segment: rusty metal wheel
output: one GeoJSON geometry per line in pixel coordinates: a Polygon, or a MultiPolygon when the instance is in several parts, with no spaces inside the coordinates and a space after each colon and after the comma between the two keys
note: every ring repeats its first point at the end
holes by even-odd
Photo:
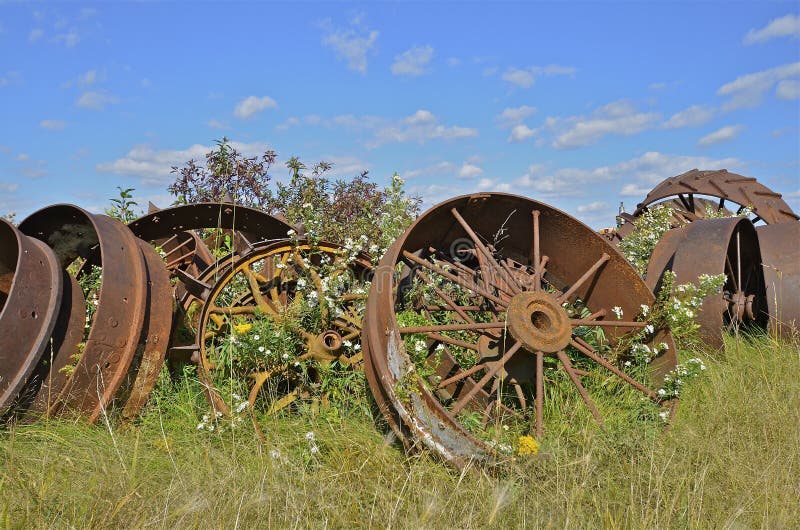
{"type": "Polygon", "coordinates": [[[0,417],[4,414],[7,408],[15,401],[40,362],[49,349],[51,335],[56,325],[63,292],[64,275],[53,251],[40,241],[26,236],[5,220],[0,219],[0,308],[0,417]]]}
{"type": "Polygon", "coordinates": [[[800,222],[788,222],[767,226],[761,226],[756,229],[761,253],[761,260],[766,292],[766,302],[770,319],[770,331],[786,338],[793,338],[800,329],[800,222]]]}
{"type": "Polygon", "coordinates": [[[286,240],[257,246],[245,257],[232,261],[202,298],[194,357],[209,400],[215,412],[228,416],[235,404],[235,392],[241,392],[251,408],[260,408],[268,416],[286,409],[296,402],[306,399],[326,399],[320,385],[320,372],[334,363],[343,368],[360,366],[362,358],[360,347],[361,322],[372,265],[367,257],[341,246],[323,242],[316,244],[286,240]],[[233,378],[239,381],[249,378],[253,383],[245,390],[231,385],[233,378]]]}
{"type": "Polygon", "coordinates": [[[754,224],[773,224],[800,219],[783,199],[780,193],[774,192],[753,178],[731,173],[724,169],[709,171],[694,170],[666,179],[655,187],[636,208],[633,217],[638,217],[645,209],[663,201],[668,201],[672,208],[680,212],[690,221],[707,216],[706,208],[710,207],[713,214],[730,213],[741,214],[745,208],[750,208],[753,214],[752,219],[754,224]],[[704,196],[718,199],[714,202],[704,198],[704,196]]]}
{"type": "MultiPolygon", "coordinates": [[[[97,265],[102,268],[101,283],[97,306],[85,346],[71,376],[65,380],[55,374],[49,382],[62,382],[63,386],[56,389],[51,383],[46,390],[51,413],[67,410],[83,412],[92,423],[108,408],[126,377],[141,339],[147,341],[141,335],[146,307],[147,277],[143,258],[136,239],[124,224],[107,216],[92,214],[74,205],[54,205],[33,213],[20,224],[20,231],[51,246],[64,270],[79,257],[87,260],[79,276],[87,271],[86,267],[97,265]]],[[[70,363],[77,351],[65,349],[54,359],[50,369],[70,363]]]]}
{"type": "Polygon", "coordinates": [[[426,447],[459,467],[473,459],[492,460],[513,448],[521,436],[532,435],[540,440],[547,431],[554,437],[568,424],[594,419],[601,425],[610,417],[621,417],[613,402],[625,411],[626,422],[644,416],[655,422],[662,401],[656,389],[678,361],[669,331],[652,328],[645,316],[655,299],[630,265],[598,235],[577,220],[545,204],[517,196],[502,194],[478,194],[451,199],[424,213],[389,250],[376,270],[365,315],[369,382],[380,408],[393,410],[388,420],[399,436],[413,437],[408,443],[426,447]]]}
{"type": "Polygon", "coordinates": [[[706,297],[697,316],[701,338],[713,348],[723,347],[722,331],[747,326],[766,327],[768,313],[758,237],[752,223],[746,219],[735,217],[730,218],[698,220],[688,225],[668,231],[656,247],[648,267],[645,283],[655,292],[660,291],[664,272],[669,269],[675,273],[677,283],[697,282],[701,275],[714,275],[725,274],[727,278],[722,293],[706,297]]]}

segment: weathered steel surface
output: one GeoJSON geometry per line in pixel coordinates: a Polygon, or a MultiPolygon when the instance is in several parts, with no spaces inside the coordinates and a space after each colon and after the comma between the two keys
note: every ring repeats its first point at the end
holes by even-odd
{"type": "Polygon", "coordinates": [[[74,370],[51,408],[52,412],[71,410],[84,412],[92,423],[105,411],[125,378],[136,351],[143,324],[147,289],[143,259],[135,238],[125,225],[105,215],[93,215],[78,207],[70,205],[56,205],[35,212],[21,223],[20,230],[47,243],[55,252],[64,268],[80,257],[87,260],[82,270],[87,273],[89,265],[96,264],[102,267],[101,280],[98,302],[87,341],[74,370]]]}
{"type": "Polygon", "coordinates": [[[716,197],[721,200],[714,209],[724,210],[728,202],[740,209],[749,206],[756,215],[754,222],[762,220],[767,224],[773,224],[790,221],[796,221],[800,218],[782,198],[781,194],[773,191],[757,181],[756,179],[729,172],[725,169],[705,171],[694,169],[682,174],[668,178],[654,188],[637,207],[633,215],[637,217],[648,207],[662,200],[671,198],[671,204],[675,209],[684,211],[694,216],[702,218],[707,201],[699,201],[694,197],[699,195],[716,197]]]}
{"type": "Polygon", "coordinates": [[[147,401],[158,379],[165,357],[169,341],[172,322],[173,298],[169,275],[160,257],[148,243],[138,239],[138,243],[144,259],[147,277],[147,299],[145,316],[139,348],[140,352],[129,372],[129,377],[134,380],[126,390],[128,394],[122,412],[122,417],[129,421],[135,419],[147,401]]]}
{"type": "Polygon", "coordinates": [[[664,272],[669,269],[676,274],[676,283],[695,283],[701,275],[711,275],[726,274],[727,279],[722,292],[706,298],[696,319],[700,327],[700,335],[706,343],[716,348],[723,347],[722,334],[725,327],[747,325],[764,326],[766,308],[763,275],[761,271],[759,243],[752,223],[747,219],[736,217],[732,218],[698,220],[690,224],[666,233],[655,248],[646,276],[647,285],[655,292],[660,291],[664,272]]]}
{"type": "Polygon", "coordinates": [[[766,302],[770,319],[770,330],[789,339],[800,327],[800,222],[788,222],[776,225],[760,226],[757,230],[766,289],[766,302]]]}
{"type": "Polygon", "coordinates": [[[152,241],[169,239],[178,233],[189,230],[210,229],[232,230],[246,235],[247,239],[252,243],[270,239],[285,238],[292,226],[260,210],[226,203],[199,203],[168,208],[152,212],[130,223],[129,227],[136,236],[146,241],[152,241]]]}
{"type": "Polygon", "coordinates": [[[84,337],[84,331],[88,325],[86,321],[86,304],[81,287],[76,279],[64,271],[64,292],[59,313],[59,318],[52,336],[52,353],[48,350],[23,391],[25,398],[19,406],[21,412],[25,412],[26,419],[35,419],[40,416],[46,414],[64,387],[68,379],[68,366],[74,362],[73,356],[78,352],[78,348],[84,337]]]}
{"type": "MultiPolygon", "coordinates": [[[[426,447],[460,467],[473,459],[492,460],[496,454],[493,448],[466,429],[458,417],[459,410],[486,411],[494,398],[488,388],[503,380],[507,385],[538,384],[534,397],[518,394],[521,412],[535,400],[534,409],[541,410],[541,370],[538,357],[551,357],[569,373],[580,392],[581,371],[574,368],[564,354],[565,341],[575,342],[574,327],[601,326],[612,343],[622,339],[632,330],[642,330],[646,322],[608,322],[615,309],[634,319],[642,304],[653,305],[653,295],[632,268],[603,238],[575,219],[547,205],[523,197],[489,193],[457,197],[424,212],[386,254],[376,270],[367,307],[364,336],[366,374],[376,400],[394,431],[409,445],[426,447]],[[452,325],[400,326],[396,317],[415,278],[422,285],[447,285],[469,295],[470,302],[457,303],[440,289],[438,302],[429,310],[451,310],[457,315],[452,325]],[[427,335],[426,348],[444,352],[430,358],[439,386],[421,383],[402,335],[427,335]],[[448,348],[454,346],[477,348],[483,360],[479,369],[462,369],[448,348]],[[561,304],[578,300],[593,312],[589,320],[570,317],[561,304]],[[480,336],[476,343],[442,335],[449,329],[480,336]],[[495,322],[471,321],[476,311],[495,314],[495,322]],[[397,269],[403,263],[408,268],[398,276],[397,269]],[[487,374],[477,381],[477,373],[487,374]]],[[[657,331],[654,337],[670,346],[650,364],[651,377],[656,385],[677,362],[670,334],[657,331]]],[[[601,367],[622,372],[600,358],[601,367]]],[[[540,436],[543,422],[537,415],[536,432],[540,436]]],[[[424,307],[414,310],[423,317],[430,311],[424,307]]],[[[512,413],[505,405],[497,407],[501,414],[512,413]]],[[[654,392],[643,388],[649,397],[655,398],[654,392]]],[[[593,410],[589,396],[584,400],[593,410]]],[[[587,351],[599,358],[589,347],[587,351]]]]}
{"type": "Polygon", "coordinates": [[[26,382],[48,349],[50,336],[56,324],[63,291],[63,276],[55,255],[48,247],[39,241],[26,236],[5,220],[0,219],[0,296],[0,416],[17,399],[26,382]]]}

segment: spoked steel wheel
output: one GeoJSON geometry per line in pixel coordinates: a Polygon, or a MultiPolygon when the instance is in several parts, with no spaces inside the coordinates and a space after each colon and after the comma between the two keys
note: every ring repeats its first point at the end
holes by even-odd
{"type": "Polygon", "coordinates": [[[239,401],[270,415],[285,409],[304,399],[325,399],[318,374],[335,362],[340,368],[360,366],[362,358],[360,347],[361,322],[372,265],[366,256],[333,244],[283,241],[261,245],[226,269],[203,299],[200,309],[196,362],[211,405],[216,413],[228,415],[239,401]],[[237,382],[250,378],[249,388],[243,389],[237,382]]]}
{"type": "Polygon", "coordinates": [[[512,450],[523,435],[541,439],[546,432],[559,432],[566,423],[592,418],[602,426],[617,406],[629,408],[630,418],[645,416],[654,419],[662,403],[656,390],[677,361],[671,337],[666,330],[655,329],[645,318],[655,299],[626,260],[588,227],[550,206],[521,197],[503,194],[481,194],[454,198],[429,210],[393,245],[376,270],[365,318],[368,344],[367,375],[378,403],[399,435],[436,452],[459,467],[472,458],[489,459],[512,450]]]}

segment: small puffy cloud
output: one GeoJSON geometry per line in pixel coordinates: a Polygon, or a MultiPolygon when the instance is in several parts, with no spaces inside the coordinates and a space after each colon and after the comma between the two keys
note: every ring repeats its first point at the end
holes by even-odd
{"type": "Polygon", "coordinates": [[[322,44],[333,50],[338,60],[342,60],[346,62],[349,69],[365,74],[367,70],[367,55],[375,46],[379,35],[378,31],[365,28],[362,22],[362,17],[356,17],[351,20],[348,28],[340,28],[334,27],[329,19],[322,21],[319,25],[323,32],[322,44]]]}
{"type": "Polygon", "coordinates": [[[793,14],[786,14],[788,15],[771,20],[764,28],[752,29],[744,36],[743,42],[746,46],[782,37],[787,37],[800,38],[800,16],[793,14]]]}
{"type": "MultiPolygon", "coordinates": [[[[179,150],[156,150],[147,145],[137,146],[132,149],[123,157],[111,162],[96,164],[96,171],[100,173],[134,177],[139,179],[146,185],[163,185],[171,180],[171,170],[173,166],[180,166],[192,159],[197,160],[202,159],[215,147],[195,144],[185,149],[179,150]]],[[[231,142],[232,147],[246,156],[257,156],[270,148],[265,144],[259,143],[245,144],[237,142],[231,142]]]]}
{"type": "Polygon", "coordinates": [[[208,120],[207,125],[208,126],[215,129],[224,130],[230,129],[231,128],[227,125],[215,119],[212,119],[208,120]]]}
{"type": "Polygon", "coordinates": [[[535,82],[537,78],[543,76],[572,75],[576,72],[576,68],[558,65],[549,65],[547,66],[533,66],[522,68],[511,67],[504,72],[502,76],[503,80],[511,84],[521,88],[530,88],[535,82]]]}
{"type": "Polygon", "coordinates": [[[723,105],[723,110],[729,111],[741,108],[750,108],[758,106],[762,102],[764,94],[771,89],[773,85],[783,80],[800,76],[800,61],[775,67],[762,71],[744,75],[722,86],[717,90],[717,94],[723,96],[730,96],[729,100],[723,105]]]}
{"type": "Polygon", "coordinates": [[[580,205],[576,208],[579,213],[588,213],[600,211],[606,209],[609,205],[605,202],[600,201],[596,201],[588,204],[580,205]]]}
{"type": "Polygon", "coordinates": [[[44,35],[44,30],[40,28],[34,28],[29,32],[28,39],[29,42],[32,43],[38,42],[44,35]]]}
{"type": "Polygon", "coordinates": [[[394,75],[414,77],[422,75],[428,71],[427,68],[434,55],[434,49],[431,45],[414,47],[396,56],[394,62],[391,66],[391,70],[394,75]]]}
{"type": "Polygon", "coordinates": [[[18,184],[16,183],[12,183],[4,182],[0,181],[0,192],[7,193],[11,193],[15,192],[18,188],[18,184]]]}
{"type": "Polygon", "coordinates": [[[59,130],[63,130],[66,126],[66,122],[59,120],[41,120],[39,126],[44,129],[55,131],[59,130]]]}
{"type": "Polygon", "coordinates": [[[439,176],[451,174],[456,170],[457,166],[451,162],[443,161],[426,167],[404,171],[401,175],[405,178],[413,179],[419,176],[439,176]]]}
{"type": "Polygon", "coordinates": [[[101,111],[105,109],[107,105],[119,103],[119,99],[115,96],[102,91],[86,91],[76,101],[76,106],[91,110],[101,111]]]}
{"type": "Polygon", "coordinates": [[[234,111],[235,116],[242,119],[248,119],[260,112],[267,109],[276,108],[277,104],[275,100],[268,96],[259,97],[255,96],[249,96],[237,104],[234,111]]]}
{"type": "Polygon", "coordinates": [[[510,135],[508,139],[509,142],[522,142],[532,137],[537,133],[535,131],[524,124],[520,124],[513,127],[511,131],[510,135]]]}
{"type": "Polygon", "coordinates": [[[800,81],[796,80],[783,80],[777,84],[776,90],[776,94],[780,99],[789,100],[794,100],[800,98],[800,81]]]}
{"type": "Polygon", "coordinates": [[[698,145],[704,147],[720,143],[731,140],[737,137],[744,128],[742,125],[735,125],[733,126],[725,126],[703,137],[698,141],[698,145]]]}
{"type": "Polygon", "coordinates": [[[458,177],[462,179],[472,179],[477,177],[483,174],[483,169],[473,163],[465,162],[461,167],[458,172],[458,177]]]}
{"type": "Polygon", "coordinates": [[[454,57],[448,57],[447,62],[448,66],[452,67],[456,67],[460,65],[462,61],[458,58],[454,57]]]}
{"type": "Polygon", "coordinates": [[[572,149],[596,143],[604,137],[609,135],[628,136],[635,135],[653,127],[660,118],[660,114],[638,112],[633,105],[626,101],[622,100],[605,105],[597,109],[590,116],[576,116],[564,118],[549,118],[544,126],[557,132],[552,144],[555,149],[572,149]]]}
{"type": "Polygon", "coordinates": [[[522,106],[513,108],[505,108],[502,113],[497,116],[496,119],[502,127],[508,127],[522,123],[526,119],[535,114],[537,109],[534,107],[523,105],[522,106]]]}
{"type": "Polygon", "coordinates": [[[484,178],[480,179],[476,185],[476,190],[482,191],[507,192],[511,190],[511,185],[508,183],[502,182],[498,179],[484,178]]]}
{"type": "Polygon", "coordinates": [[[57,34],[53,39],[53,41],[59,44],[63,44],[65,47],[71,48],[75,46],[80,42],[81,38],[77,31],[72,29],[65,33],[57,34]]]}
{"type": "Polygon", "coordinates": [[[640,197],[644,197],[651,191],[651,187],[633,183],[629,183],[624,185],[621,190],[619,194],[622,196],[640,197]]]}
{"type": "Polygon", "coordinates": [[[29,160],[30,156],[26,153],[20,153],[16,155],[15,159],[18,161],[25,161],[29,160]]]}
{"type": "Polygon", "coordinates": [[[702,125],[711,120],[715,115],[715,109],[702,105],[693,105],[671,116],[663,125],[664,128],[671,129],[687,127],[694,127],[702,125]]]}
{"type": "Polygon", "coordinates": [[[63,88],[69,88],[73,86],[76,86],[84,88],[88,87],[96,83],[99,79],[98,72],[93,69],[79,75],[75,79],[64,82],[61,86],[63,88]]]}
{"type": "MultiPolygon", "coordinates": [[[[377,125],[375,132],[375,138],[368,143],[367,147],[377,147],[384,144],[393,143],[416,142],[422,144],[429,140],[437,139],[451,140],[478,136],[477,129],[459,126],[447,126],[440,123],[438,118],[428,110],[420,109],[412,115],[405,118],[399,122],[377,125]]],[[[359,122],[353,125],[369,128],[369,124],[359,122]]]]}

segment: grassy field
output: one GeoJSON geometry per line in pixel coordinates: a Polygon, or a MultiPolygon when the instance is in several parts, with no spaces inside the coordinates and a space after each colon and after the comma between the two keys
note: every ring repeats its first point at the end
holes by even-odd
{"type": "Polygon", "coordinates": [[[800,528],[800,349],[797,343],[776,343],[765,337],[728,340],[725,354],[683,352],[703,357],[709,369],[685,388],[676,419],[666,434],[649,428],[603,431],[589,421],[574,426],[572,437],[546,436],[540,456],[517,459],[491,475],[477,468],[459,474],[427,454],[408,456],[395,444],[385,442],[382,426],[363,414],[345,418],[289,417],[268,424],[267,441],[259,441],[249,425],[217,433],[196,430],[205,407],[193,384],[161,385],[140,424],[125,427],[112,422],[92,427],[76,422],[53,421],[4,429],[0,434],[0,524],[12,528],[62,527],[343,528],[540,528],[545,527],[676,528],[800,528]],[[319,452],[313,455],[307,434],[313,431],[319,452]]]}

